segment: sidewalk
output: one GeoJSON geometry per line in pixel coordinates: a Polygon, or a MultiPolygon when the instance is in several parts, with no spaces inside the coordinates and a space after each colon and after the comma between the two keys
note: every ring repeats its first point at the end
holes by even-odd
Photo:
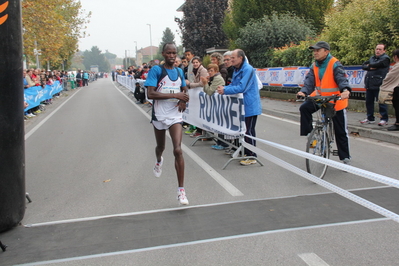
{"type": "MultiPolygon", "coordinates": [[[[391,125],[395,122],[395,118],[390,118],[388,126],[378,126],[379,119],[377,118],[375,124],[362,125],[358,122],[366,118],[366,114],[362,112],[348,111],[347,118],[348,116],[348,129],[350,134],[354,136],[358,136],[378,140],[395,144],[399,144],[399,131],[387,131],[387,127],[391,125]]],[[[301,104],[301,102],[292,102],[284,100],[273,99],[264,97],[261,98],[262,103],[263,113],[299,122],[300,116],[299,111],[299,107],[301,104]]],[[[378,117],[377,113],[376,117],[378,117]]],[[[299,135],[299,128],[298,133],[299,135]]]]}

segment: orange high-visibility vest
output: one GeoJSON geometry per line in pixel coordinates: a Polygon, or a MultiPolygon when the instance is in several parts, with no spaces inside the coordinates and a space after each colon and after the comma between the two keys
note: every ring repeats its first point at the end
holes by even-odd
{"type": "MultiPolygon", "coordinates": [[[[320,80],[319,75],[319,67],[317,67],[316,63],[313,64],[313,68],[315,77],[315,87],[316,85],[315,91],[310,95],[312,96],[316,95],[316,90],[319,95],[323,96],[340,95],[339,85],[335,82],[333,70],[334,70],[334,64],[339,60],[334,57],[332,57],[327,65],[326,70],[323,76],[322,80],[320,80]]],[[[348,106],[348,99],[341,99],[336,102],[335,107],[336,111],[342,110],[348,106]]]]}

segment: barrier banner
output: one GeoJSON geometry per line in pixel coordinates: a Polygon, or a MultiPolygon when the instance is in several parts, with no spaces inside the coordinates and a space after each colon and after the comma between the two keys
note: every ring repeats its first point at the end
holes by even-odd
{"type": "MultiPolygon", "coordinates": [[[[183,114],[183,119],[185,122],[205,130],[213,132],[217,134],[221,134],[233,136],[238,136],[246,132],[245,121],[245,116],[243,98],[243,94],[231,95],[221,95],[215,92],[211,97],[205,93],[204,94],[202,87],[190,89],[188,91],[190,99],[183,114]]],[[[136,80],[133,78],[118,75],[117,80],[120,84],[132,91],[134,91],[136,81],[143,85],[146,80],[136,80]]]]}
{"type": "Polygon", "coordinates": [[[59,81],[54,81],[56,82],[52,85],[46,85],[43,89],[41,86],[37,86],[31,87],[24,89],[24,95],[25,101],[30,105],[24,110],[26,111],[37,106],[39,106],[41,102],[52,98],[54,94],[58,93],[64,89],[59,81]]]}
{"type": "Polygon", "coordinates": [[[233,136],[237,136],[246,132],[245,123],[245,117],[243,98],[243,94],[231,95],[222,95],[215,93],[211,96],[204,93],[202,87],[188,89],[190,99],[187,105],[187,108],[183,114],[183,120],[187,123],[208,131],[213,132],[217,134],[221,134],[233,136]]]}
{"type": "MultiPolygon", "coordinates": [[[[256,73],[261,81],[265,86],[287,87],[303,87],[305,77],[309,70],[309,67],[277,67],[275,68],[268,68],[256,69],[256,73]]],[[[364,83],[364,79],[367,71],[363,70],[361,66],[344,66],[345,71],[347,75],[349,83],[351,87],[353,92],[365,92],[364,83]]]]}

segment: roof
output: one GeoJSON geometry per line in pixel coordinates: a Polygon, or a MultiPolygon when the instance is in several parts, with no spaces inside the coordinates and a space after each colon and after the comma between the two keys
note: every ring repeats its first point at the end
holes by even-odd
{"type": "Polygon", "coordinates": [[[152,49],[152,53],[153,55],[157,54],[158,50],[158,47],[156,46],[150,46],[143,48],[137,51],[140,53],[144,56],[150,56],[151,54],[151,47],[152,49]]]}

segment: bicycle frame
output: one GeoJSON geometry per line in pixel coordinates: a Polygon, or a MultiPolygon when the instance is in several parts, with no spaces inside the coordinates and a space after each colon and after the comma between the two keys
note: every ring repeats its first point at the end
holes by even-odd
{"type": "MultiPolygon", "coordinates": [[[[329,103],[332,100],[336,101],[338,97],[334,96],[317,96],[315,97],[307,97],[307,99],[312,101],[317,107],[318,111],[316,115],[317,119],[313,123],[313,130],[308,136],[306,151],[315,155],[320,156],[325,158],[329,158],[332,150],[332,144],[334,141],[333,127],[333,123],[332,118],[334,114],[334,106],[329,103]]],[[[308,172],[318,177],[323,178],[327,170],[328,166],[324,164],[318,163],[309,159],[306,159],[306,167],[308,172]]]]}

